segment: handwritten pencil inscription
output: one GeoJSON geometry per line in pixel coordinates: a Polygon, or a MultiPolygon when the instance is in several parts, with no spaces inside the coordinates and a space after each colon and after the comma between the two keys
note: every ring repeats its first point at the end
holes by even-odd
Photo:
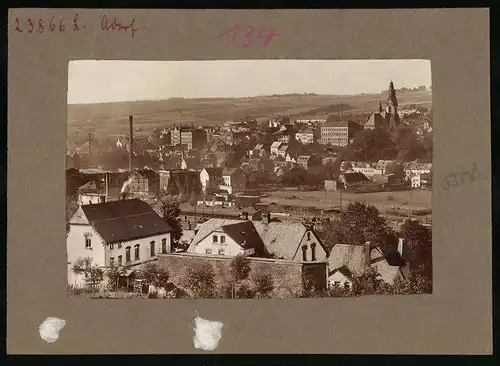
{"type": "Polygon", "coordinates": [[[442,184],[441,185],[442,189],[446,191],[456,187],[465,185],[470,184],[483,178],[477,167],[477,163],[473,163],[471,169],[459,172],[450,173],[445,176],[442,184]]]}

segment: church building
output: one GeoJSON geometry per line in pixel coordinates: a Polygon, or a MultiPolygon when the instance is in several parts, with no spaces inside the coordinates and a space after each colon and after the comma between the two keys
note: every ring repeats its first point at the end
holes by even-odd
{"type": "Polygon", "coordinates": [[[395,129],[399,126],[400,122],[398,111],[398,103],[394,86],[393,82],[391,80],[389,87],[389,94],[387,100],[387,105],[384,111],[380,102],[378,111],[371,114],[366,123],[364,127],[366,129],[379,129],[379,128],[391,131],[395,129]]]}

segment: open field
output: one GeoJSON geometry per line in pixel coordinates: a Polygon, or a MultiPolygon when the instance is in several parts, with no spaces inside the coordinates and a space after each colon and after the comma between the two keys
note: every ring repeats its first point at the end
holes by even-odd
{"type": "MultiPolygon", "coordinates": [[[[343,207],[349,203],[356,201],[376,206],[380,210],[385,210],[397,207],[402,210],[408,210],[427,209],[432,207],[431,199],[432,195],[432,191],[426,190],[414,190],[410,191],[381,192],[359,193],[354,193],[342,192],[342,201],[343,207]],[[394,197],[389,201],[389,196],[394,197]]],[[[279,205],[286,205],[302,207],[314,207],[322,209],[327,209],[340,206],[340,192],[314,191],[274,191],[268,193],[267,197],[262,198],[262,202],[269,203],[273,202],[279,205]]]]}
{"type": "MultiPolygon", "coordinates": [[[[140,129],[136,134],[141,135],[149,134],[154,128],[162,129],[176,124],[213,125],[222,124],[226,121],[247,117],[255,118],[260,121],[279,116],[288,116],[294,118],[326,118],[331,114],[339,112],[340,101],[344,103],[344,113],[366,113],[374,111],[378,108],[379,100],[383,101],[387,98],[385,94],[363,94],[346,96],[336,95],[299,95],[267,96],[248,98],[222,99],[188,99],[176,98],[160,101],[147,101],[68,105],[68,138],[78,131],[87,132],[92,129],[96,136],[111,136],[124,135],[128,133],[128,115],[134,115],[135,126],[140,129]]],[[[432,97],[431,91],[416,91],[412,92],[398,93],[399,105],[411,104],[431,105],[432,97]]]]}

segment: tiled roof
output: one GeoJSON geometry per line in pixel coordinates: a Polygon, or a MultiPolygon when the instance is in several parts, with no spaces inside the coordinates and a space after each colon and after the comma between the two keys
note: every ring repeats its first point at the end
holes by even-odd
{"type": "Polygon", "coordinates": [[[222,175],[223,169],[221,168],[205,168],[206,172],[208,173],[210,177],[218,177],[222,175]]]}
{"type": "Polygon", "coordinates": [[[107,244],[121,241],[125,241],[157,235],[169,233],[172,229],[153,209],[148,203],[138,199],[131,199],[129,200],[121,200],[98,204],[90,204],[80,206],[85,215],[90,223],[104,240],[107,244]]]}
{"type": "Polygon", "coordinates": [[[266,224],[259,221],[254,221],[253,223],[269,253],[275,255],[279,258],[281,258],[292,261],[298,249],[299,244],[306,232],[306,228],[301,222],[270,222],[266,224]]]}
{"type": "Polygon", "coordinates": [[[365,257],[366,259],[365,247],[362,245],[336,244],[331,250],[329,255],[328,262],[329,270],[332,271],[343,266],[349,269],[351,273],[357,276],[363,273],[365,265],[365,257]]]}
{"type": "Polygon", "coordinates": [[[363,174],[359,172],[354,172],[352,173],[345,173],[344,176],[346,182],[351,183],[363,181],[369,181],[369,178],[368,178],[363,174]]]}
{"type": "MultiPolygon", "coordinates": [[[[366,251],[364,245],[336,244],[332,249],[328,258],[329,270],[330,275],[342,267],[346,268],[355,276],[359,276],[364,272],[365,268],[366,251]]],[[[393,284],[396,278],[400,276],[404,278],[407,267],[400,257],[397,251],[393,250],[383,253],[380,248],[376,247],[371,249],[370,254],[370,266],[378,272],[380,279],[389,284],[393,284]]]]}
{"type": "Polygon", "coordinates": [[[253,221],[230,219],[211,219],[197,226],[196,230],[199,230],[191,245],[192,246],[220,227],[231,236],[235,235],[241,242],[245,236],[241,236],[238,232],[242,232],[241,228],[254,239],[252,241],[258,245],[262,242],[267,253],[276,255],[278,258],[282,258],[288,260],[293,260],[299,245],[307,229],[301,222],[280,222],[272,219],[269,223],[265,224],[260,221],[253,221]],[[257,236],[253,237],[254,233],[251,229],[250,225],[255,229],[257,236]]]}

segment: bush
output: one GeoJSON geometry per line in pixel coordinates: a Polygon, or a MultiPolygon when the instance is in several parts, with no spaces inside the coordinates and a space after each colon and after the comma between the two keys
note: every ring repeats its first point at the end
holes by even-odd
{"type": "Polygon", "coordinates": [[[192,265],[187,268],[183,281],[183,287],[190,291],[192,296],[196,298],[211,298],[215,296],[216,282],[216,278],[215,271],[212,265],[206,262],[196,265],[192,265]]]}

